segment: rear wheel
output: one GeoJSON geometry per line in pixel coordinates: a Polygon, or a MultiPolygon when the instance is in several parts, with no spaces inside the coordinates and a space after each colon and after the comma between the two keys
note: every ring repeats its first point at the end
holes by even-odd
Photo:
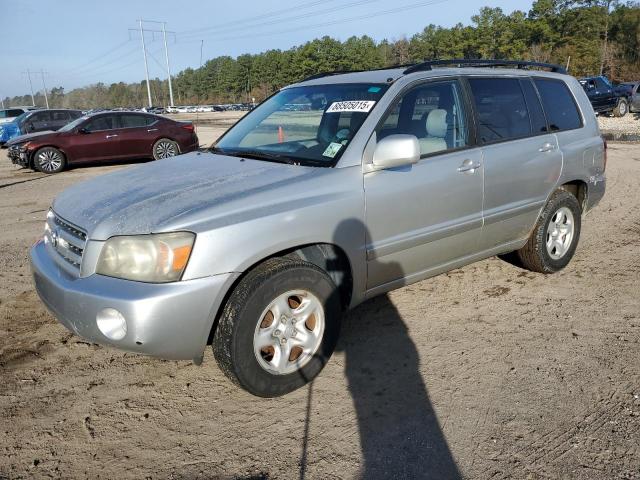
{"type": "Polygon", "coordinates": [[[616,107],[613,111],[613,115],[616,117],[623,117],[627,114],[629,110],[627,101],[623,99],[620,99],[617,106],[616,107]]]}
{"type": "Polygon", "coordinates": [[[341,306],[337,287],[326,272],[311,263],[290,259],[278,258],[268,260],[247,274],[235,288],[225,306],[213,339],[213,351],[216,359],[223,372],[236,384],[255,395],[263,397],[274,397],[283,395],[303,386],[317,376],[329,359],[335,347],[340,329],[341,306]]]}
{"type": "Polygon", "coordinates": [[[575,252],[579,239],[581,227],[581,209],[577,199],[569,192],[562,190],[558,190],[552,196],[543,210],[537,224],[526,245],[516,253],[523,267],[536,272],[549,274],[554,273],[564,268],[569,263],[575,252]]]}
{"type": "Polygon", "coordinates": [[[46,174],[53,174],[62,171],[66,165],[66,160],[64,154],[59,150],[53,147],[44,147],[36,151],[33,160],[33,164],[36,170],[46,174]]]}
{"type": "Polygon", "coordinates": [[[162,138],[154,143],[153,148],[153,158],[156,160],[173,157],[180,154],[178,143],[174,141],[166,138],[162,138]]]}

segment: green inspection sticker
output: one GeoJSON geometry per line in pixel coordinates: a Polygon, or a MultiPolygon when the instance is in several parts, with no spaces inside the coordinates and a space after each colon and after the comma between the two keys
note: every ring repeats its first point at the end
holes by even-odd
{"type": "Polygon", "coordinates": [[[339,143],[332,142],[326,149],[323,154],[323,156],[331,158],[334,158],[340,150],[341,149],[343,145],[339,143]]]}

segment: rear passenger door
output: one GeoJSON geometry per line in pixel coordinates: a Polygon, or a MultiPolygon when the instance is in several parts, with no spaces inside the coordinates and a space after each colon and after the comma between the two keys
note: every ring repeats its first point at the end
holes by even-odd
{"type": "Polygon", "coordinates": [[[153,125],[158,122],[156,118],[148,115],[133,113],[125,113],[120,115],[121,130],[120,135],[120,142],[121,154],[125,157],[133,157],[138,158],[151,156],[153,143],[157,136],[158,129],[153,125]]]}
{"type": "Polygon", "coordinates": [[[481,240],[481,250],[488,250],[526,238],[536,221],[539,211],[544,204],[550,191],[554,188],[562,170],[562,155],[555,135],[549,131],[539,96],[530,78],[502,77],[473,77],[468,80],[473,97],[478,128],[478,142],[482,147],[485,183],[484,206],[484,224],[481,240]]]}

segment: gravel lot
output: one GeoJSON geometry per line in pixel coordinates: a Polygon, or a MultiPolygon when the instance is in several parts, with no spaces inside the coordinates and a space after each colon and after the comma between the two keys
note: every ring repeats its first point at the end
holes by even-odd
{"type": "MultiPolygon", "coordinates": [[[[51,177],[15,168],[0,154],[0,478],[248,479],[415,478],[538,478],[640,479],[640,194],[640,145],[610,144],[608,192],[601,205],[584,219],[581,242],[573,262],[562,272],[551,277],[527,272],[493,258],[366,302],[346,318],[337,354],[311,386],[279,399],[257,399],[233,387],[219,371],[208,349],[201,368],[187,362],[161,361],[87,343],[63,329],[39,302],[32,288],[28,265],[28,248],[41,233],[45,214],[54,196],[69,185],[127,165],[79,168],[51,177]]],[[[198,129],[203,143],[209,143],[223,128],[212,124],[198,129]]]]}

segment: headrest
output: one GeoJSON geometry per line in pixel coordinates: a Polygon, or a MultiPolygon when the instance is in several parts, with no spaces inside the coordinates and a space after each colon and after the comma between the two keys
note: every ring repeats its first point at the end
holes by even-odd
{"type": "Polygon", "coordinates": [[[432,137],[436,137],[443,138],[446,136],[448,127],[447,122],[447,111],[442,109],[435,109],[430,112],[427,118],[426,124],[426,128],[428,136],[432,137]]]}

